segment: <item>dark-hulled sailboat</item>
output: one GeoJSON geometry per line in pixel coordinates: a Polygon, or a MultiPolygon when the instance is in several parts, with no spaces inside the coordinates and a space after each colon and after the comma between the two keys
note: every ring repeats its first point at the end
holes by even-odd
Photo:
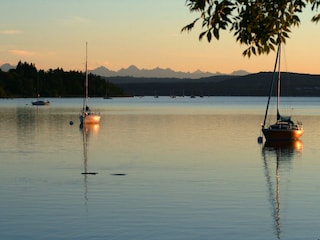
{"type": "Polygon", "coordinates": [[[262,131],[267,141],[293,141],[298,139],[302,136],[304,132],[303,127],[301,122],[295,122],[291,120],[291,116],[282,116],[279,109],[280,105],[280,96],[281,92],[280,91],[281,87],[280,74],[280,62],[281,48],[281,44],[279,44],[278,47],[276,58],[272,80],[270,88],[268,100],[265,114],[264,121],[262,125],[262,131]],[[270,101],[273,85],[277,78],[277,117],[275,123],[268,126],[266,126],[266,122],[270,101]],[[276,73],[278,67],[278,75],[276,73]]]}

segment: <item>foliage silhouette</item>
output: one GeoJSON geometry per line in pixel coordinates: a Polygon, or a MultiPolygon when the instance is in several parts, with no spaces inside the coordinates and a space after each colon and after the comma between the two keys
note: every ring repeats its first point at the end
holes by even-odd
{"type": "MultiPolygon", "coordinates": [[[[65,72],[62,68],[50,69],[47,71],[41,70],[37,70],[34,64],[25,62],[23,64],[20,60],[17,65],[16,69],[12,69],[7,72],[5,72],[0,69],[0,97],[37,97],[38,94],[43,97],[82,97],[84,94],[84,85],[85,73],[80,71],[73,71],[65,72]]],[[[110,83],[107,84],[106,81],[99,76],[93,74],[89,74],[89,96],[94,97],[105,97],[106,90],[111,95],[123,95],[122,89],[110,83]]]]}
{"type": "MultiPolygon", "coordinates": [[[[271,51],[275,50],[277,45],[286,42],[292,27],[299,26],[300,22],[298,14],[303,12],[309,4],[312,11],[318,11],[320,4],[320,0],[218,0],[186,0],[186,4],[191,12],[196,12],[201,14],[194,21],[182,28],[182,32],[186,31],[188,32],[192,30],[197,22],[202,20],[202,28],[207,28],[199,34],[200,41],[205,35],[209,43],[214,38],[219,40],[220,36],[220,31],[229,29],[239,43],[249,47],[243,53],[244,56],[267,54],[271,51]]],[[[310,21],[317,22],[320,20],[320,14],[316,14],[310,21]]]]}

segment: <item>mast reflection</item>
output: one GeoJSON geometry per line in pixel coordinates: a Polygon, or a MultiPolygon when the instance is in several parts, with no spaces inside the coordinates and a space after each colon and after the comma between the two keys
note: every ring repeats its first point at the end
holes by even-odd
{"type": "Polygon", "coordinates": [[[89,136],[93,133],[98,133],[99,131],[100,125],[98,124],[89,124],[91,125],[87,125],[82,128],[80,128],[80,131],[82,131],[83,142],[83,146],[84,164],[84,171],[81,173],[85,175],[88,174],[96,174],[98,173],[88,171],[88,142],[89,136]]]}
{"type": "Polygon", "coordinates": [[[298,155],[302,153],[303,147],[303,142],[300,140],[296,140],[291,142],[266,142],[263,147],[262,152],[265,174],[266,180],[269,196],[269,201],[271,205],[274,229],[274,232],[277,237],[277,239],[281,239],[282,225],[281,227],[280,202],[280,167],[286,167],[290,166],[293,159],[298,155]],[[271,170],[275,171],[275,180],[271,180],[273,179],[271,170]]]}
{"type": "Polygon", "coordinates": [[[82,132],[83,146],[83,153],[84,169],[82,173],[80,173],[84,175],[85,199],[87,202],[88,198],[88,175],[95,175],[98,173],[96,172],[90,172],[88,169],[88,145],[89,139],[91,134],[97,134],[99,131],[100,125],[98,124],[92,124],[90,125],[86,125],[82,128],[80,128],[81,134],[82,132]]]}

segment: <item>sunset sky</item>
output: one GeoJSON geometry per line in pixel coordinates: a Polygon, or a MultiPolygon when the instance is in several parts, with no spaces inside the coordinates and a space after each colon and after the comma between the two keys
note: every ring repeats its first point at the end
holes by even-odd
{"type": "MultiPolygon", "coordinates": [[[[209,43],[204,40],[200,42],[197,37],[201,31],[200,25],[190,33],[180,33],[181,28],[195,19],[196,15],[190,13],[183,0],[79,0],[1,0],[0,17],[0,65],[7,63],[16,65],[19,60],[36,64],[36,68],[46,70],[60,67],[66,70],[84,70],[85,56],[85,43],[88,42],[88,61],[89,69],[104,66],[114,71],[134,65],[141,69],[164,68],[170,68],[176,71],[192,72],[197,70],[214,72],[229,73],[238,70],[245,70],[249,72],[272,71],[275,57],[275,53],[265,56],[254,56],[249,59],[241,55],[246,46],[240,46],[228,31],[222,34],[220,40],[209,43]]],[[[319,62],[320,50],[320,24],[311,23],[310,19],[314,14],[309,9],[300,16],[302,22],[299,28],[294,28],[285,47],[285,55],[282,70],[300,73],[320,74],[319,62]]]]}

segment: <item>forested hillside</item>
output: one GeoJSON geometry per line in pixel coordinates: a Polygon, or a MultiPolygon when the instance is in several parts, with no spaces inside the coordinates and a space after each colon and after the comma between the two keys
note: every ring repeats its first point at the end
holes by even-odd
{"type": "MultiPolygon", "coordinates": [[[[70,71],[66,72],[61,68],[53,70],[51,69],[47,71],[41,70],[37,70],[34,64],[20,61],[15,69],[12,69],[6,72],[0,70],[0,97],[4,98],[13,97],[36,97],[38,93],[41,97],[82,97],[84,93],[84,87],[85,73],[78,71],[70,71]]],[[[111,83],[106,83],[106,81],[99,76],[91,74],[89,74],[89,97],[104,97],[107,91],[111,95],[122,95],[123,91],[118,87],[111,83]]]]}
{"type": "MultiPolygon", "coordinates": [[[[272,80],[273,74],[272,72],[259,72],[261,73],[250,74],[243,76],[223,75],[197,79],[175,79],[153,78],[112,77],[105,77],[106,80],[115,84],[128,93],[134,95],[187,95],[210,96],[267,96],[269,93],[270,85],[272,80]]],[[[281,75],[281,92],[282,96],[320,96],[320,75],[303,74],[283,72],[281,75]]],[[[275,93],[276,84],[274,84],[273,96],[275,93]]]]}

